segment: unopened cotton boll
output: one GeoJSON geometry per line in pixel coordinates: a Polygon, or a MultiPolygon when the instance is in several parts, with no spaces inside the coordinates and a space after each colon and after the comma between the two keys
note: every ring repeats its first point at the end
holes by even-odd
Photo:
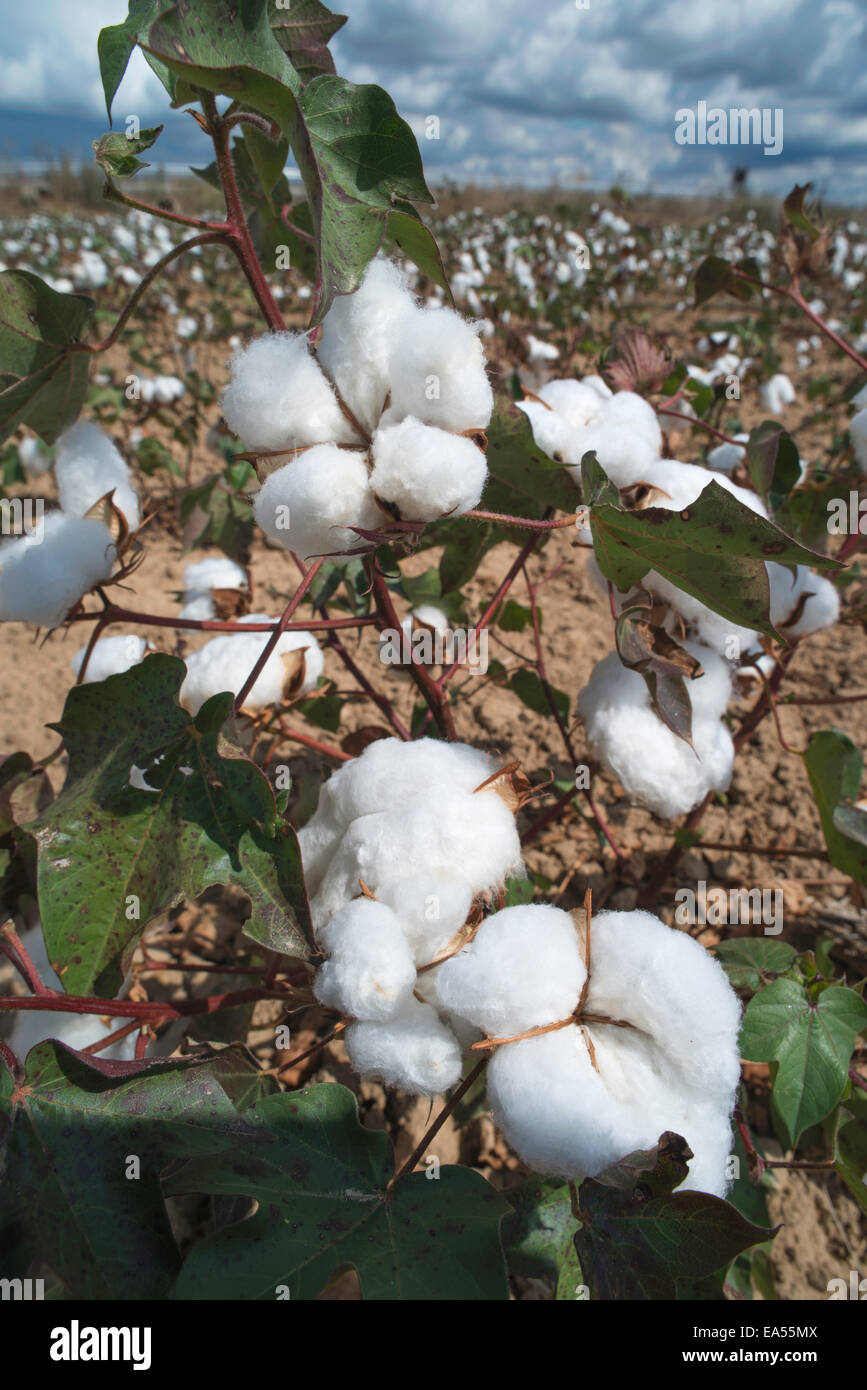
{"type": "Polygon", "coordinates": [[[372,441],[373,468],[370,478],[370,488],[377,497],[397,507],[402,520],[431,521],[447,515],[462,515],[476,506],[480,500],[487,476],[487,468],[484,454],[470,439],[422,423],[409,415],[399,423],[378,430],[372,441]]]}
{"type": "Polygon", "coordinates": [[[55,471],[61,508],[71,515],[82,516],[107,493],[112,493],[112,501],[125,518],[131,530],[136,530],[140,521],[138,498],[130,483],[130,470],[115,445],[98,425],[80,420],[60,436],[57,447],[55,471]]]}
{"type": "Polygon", "coordinates": [[[466,881],[444,874],[420,874],[380,885],[378,897],[394,911],[417,965],[429,964],[446,948],[466,921],[472,904],[472,890],[466,881]]]}
{"type": "MultiPolygon", "coordinates": [[[[244,633],[220,634],[186,658],[187,673],[180,690],[179,701],[194,716],[207,700],[221,692],[239,693],[271,636],[268,632],[244,633]]],[[[245,700],[244,711],[254,712],[282,702],[286,695],[302,695],[314,689],[323,668],[323,657],[315,636],[306,631],[296,630],[282,634],[245,700]],[[302,660],[292,659],[293,653],[300,653],[302,660]]],[[[239,620],[246,623],[276,621],[265,614],[251,614],[239,620]]]]}
{"type": "Polygon", "coordinates": [[[26,536],[9,539],[0,544],[0,621],[21,621],[51,628],[58,626],[72,607],[97,584],[110,578],[117,551],[109,530],[101,521],[70,516],[61,511],[45,514],[40,542],[31,544],[26,536]]]}
{"type": "MultiPolygon", "coordinates": [[[[104,680],[114,675],[123,673],[142,661],[148,646],[146,639],[129,634],[112,636],[99,639],[94,646],[89,659],[83,684],[88,684],[104,680]]],[[[87,648],[85,645],[76,654],[71,663],[73,674],[77,677],[81,669],[87,648]]]]}
{"type": "Polygon", "coordinates": [[[690,811],[710,791],[725,791],[731,782],[735,750],[729,732],[720,719],[730,692],[731,675],[725,662],[709,649],[688,641],[687,649],[700,660],[706,675],[685,682],[693,711],[692,748],[665,726],[651,708],[650,694],[641,675],[624,667],[615,651],[597,664],[585,689],[579,694],[578,709],[585,721],[588,749],[621,783],[630,797],[665,819],[690,811]]]}
{"type": "Polygon", "coordinates": [[[370,485],[364,455],[358,451],[338,449],[335,445],[323,444],[307,450],[268,476],[254,501],[254,515],[257,523],[268,536],[305,559],[355,550],[365,545],[365,540],[353,527],[371,531],[381,528],[388,518],[376,504],[370,485]]]}
{"type": "Polygon", "coordinates": [[[318,933],[319,942],[329,957],[317,972],[313,991],[321,1004],[338,1009],[345,1015],[364,1021],[383,1021],[403,1009],[411,998],[416,979],[416,968],[400,922],[395,913],[383,903],[362,898],[346,903],[318,933]]]}
{"type": "Polygon", "coordinates": [[[409,416],[430,425],[454,432],[486,428],[493,412],[493,392],[485,370],[484,352],[477,329],[449,307],[417,309],[398,326],[389,372],[391,405],[382,418],[383,425],[395,423],[409,416]]]}
{"type": "Polygon", "coordinates": [[[240,437],[248,450],[268,451],[326,442],[359,442],[341,409],[333,390],[311,352],[305,335],[287,332],[266,334],[233,354],[230,364],[231,378],[222,398],[223,414],[231,430],[240,437]]]}
{"type": "Polygon", "coordinates": [[[371,433],[375,432],[389,389],[389,372],[398,332],[405,320],[416,311],[415,301],[409,290],[405,273],[393,262],[378,258],[370,264],[360,286],[353,294],[338,296],[324,319],[317,354],[320,363],[361,424],[371,433]]]}
{"type": "Polygon", "coordinates": [[[500,910],[483,923],[469,945],[438,968],[437,988],[443,1005],[492,1036],[512,1035],[569,1017],[576,1008],[586,975],[582,953],[573,921],[568,913],[552,906],[529,904],[500,910]]]}
{"type": "Polygon", "coordinates": [[[460,1080],[462,1063],[461,1050],[456,1039],[431,1006],[411,998],[403,1012],[385,1022],[359,1022],[351,1024],[344,1036],[350,1063],[361,1076],[380,1080],[387,1086],[412,1094],[435,1096],[451,1088],[460,1080]]]}

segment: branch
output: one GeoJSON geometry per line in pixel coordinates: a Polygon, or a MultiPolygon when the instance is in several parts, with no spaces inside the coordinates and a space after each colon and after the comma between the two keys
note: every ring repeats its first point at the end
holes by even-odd
{"type": "Polygon", "coordinates": [[[245,702],[287,626],[324,562],[320,559],[314,562],[307,571],[293,597],[288,603],[278,624],[272,630],[270,636],[234,702],[235,713],[240,712],[245,702]]]}
{"type": "Polygon", "coordinates": [[[77,350],[92,352],[103,352],[113,346],[130,316],[153,281],[167,265],[195,246],[227,241],[228,235],[222,224],[212,224],[215,229],[188,239],[175,247],[152,266],[132,292],[123,308],[115,325],[106,339],[99,343],[77,345],[77,350]]]}

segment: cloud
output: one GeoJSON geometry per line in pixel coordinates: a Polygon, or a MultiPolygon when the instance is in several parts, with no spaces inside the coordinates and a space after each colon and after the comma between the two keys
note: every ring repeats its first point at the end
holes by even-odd
{"type": "MultiPolygon", "coordinates": [[[[350,19],[331,44],[341,72],[356,82],[377,82],[388,90],[418,135],[429,174],[487,181],[547,182],[567,179],[602,188],[616,181],[638,190],[686,192],[724,188],[733,165],[747,164],[755,187],[782,195],[796,180],[820,182],[826,197],[857,203],[867,199],[864,188],[867,16],[862,0],[727,0],[726,5],[683,5],[683,0],[589,0],[586,9],[568,0],[420,0],[347,0],[350,19]],[[674,140],[675,111],[701,101],[724,107],[782,107],[785,134],[782,154],[770,159],[756,146],[679,147],[674,140]],[[430,115],[439,117],[440,139],[425,139],[430,115]]],[[[5,104],[23,119],[6,118],[5,148],[24,140],[28,116],[70,113],[93,121],[92,139],[106,127],[96,48],[99,27],[120,21],[125,0],[41,0],[9,9],[1,37],[5,104]]],[[[144,121],[166,120],[167,105],[159,82],[137,52],[117,97],[117,117],[136,112],[144,121]]],[[[177,159],[197,144],[183,115],[171,115],[153,158],[177,159]]],[[[90,157],[80,122],[57,122],[57,142],[76,140],[90,157]]]]}

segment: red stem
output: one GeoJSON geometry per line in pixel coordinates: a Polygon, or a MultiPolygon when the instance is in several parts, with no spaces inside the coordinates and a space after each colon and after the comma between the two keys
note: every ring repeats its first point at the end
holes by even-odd
{"type": "Polygon", "coordinates": [[[319,559],[307,571],[292,598],[288,603],[278,624],[271,632],[270,636],[234,702],[234,709],[236,713],[240,712],[245,702],[286,628],[316,576],[324,561],[319,559]]]}
{"type": "MultiPolygon", "coordinates": [[[[107,619],[107,623],[124,622],[147,626],[167,627],[173,629],[215,632],[272,632],[278,620],[267,622],[243,623],[236,621],[198,620],[176,618],[133,611],[112,605],[106,610],[74,615],[67,622],[100,621],[107,619]]],[[[309,621],[286,624],[280,631],[325,631],[375,625],[376,620],[372,615],[342,619],[313,619],[309,621]]]]}

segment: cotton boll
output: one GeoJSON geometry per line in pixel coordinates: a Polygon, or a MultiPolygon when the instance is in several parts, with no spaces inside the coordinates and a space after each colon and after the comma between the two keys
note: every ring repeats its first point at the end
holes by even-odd
{"type": "Polygon", "coordinates": [[[431,628],[435,633],[442,634],[450,630],[450,622],[443,610],[432,604],[422,604],[412,609],[411,617],[413,622],[431,628]]]}
{"type": "Polygon", "coordinates": [[[215,620],[217,616],[216,607],[210,594],[199,594],[183,605],[178,614],[178,618],[199,621],[210,621],[215,620]]]}
{"type": "Polygon", "coordinates": [[[231,430],[241,438],[248,450],[275,450],[329,442],[358,442],[329,383],[311,352],[305,334],[270,332],[233,354],[230,364],[231,379],[223,395],[222,406],[224,416],[231,430]]]}
{"type": "Polygon", "coordinates": [[[249,587],[246,571],[228,556],[208,556],[200,561],[188,564],[184,571],[184,590],[186,594],[199,594],[208,592],[213,589],[233,589],[244,590],[249,587]]]}
{"type": "Polygon", "coordinates": [[[409,415],[399,423],[378,430],[372,441],[373,468],[370,478],[370,490],[384,501],[396,506],[402,519],[428,522],[446,515],[462,515],[476,506],[480,500],[487,476],[487,468],[484,454],[470,439],[424,424],[409,415]]]}
{"type": "Polygon", "coordinates": [[[404,1009],[411,997],[416,978],[416,969],[398,917],[383,903],[361,898],[346,904],[318,933],[320,943],[330,956],[317,972],[313,991],[322,1004],[339,1009],[344,1014],[364,1021],[383,1021],[404,1009]]]}
{"type": "Polygon", "coordinates": [[[315,928],[358,892],[361,878],[376,895],[383,884],[426,872],[451,874],[465,879],[474,893],[490,891],[521,867],[520,844],[512,812],[495,790],[471,794],[438,784],[422,787],[412,801],[356,819],[345,832],[310,907],[315,928]]]}
{"type": "Polygon", "coordinates": [[[51,466],[51,460],[37,435],[27,435],[18,443],[18,457],[20,466],[28,478],[39,476],[46,472],[51,466]]]}
{"type": "Polygon", "coordinates": [[[456,1039],[431,1006],[411,998],[404,1012],[384,1023],[357,1022],[348,1027],[344,1036],[351,1066],[362,1076],[380,1080],[387,1086],[412,1094],[434,1096],[443,1093],[457,1083],[461,1075],[461,1052],[456,1039]]]}
{"type": "Polygon", "coordinates": [[[587,384],[573,379],[554,379],[545,384],[536,394],[543,401],[566,420],[572,429],[583,429],[601,415],[605,405],[598,391],[587,384]]]}
{"type": "Polygon", "coordinates": [[[71,515],[82,516],[107,493],[112,492],[112,501],[123,514],[131,530],[136,530],[140,520],[138,499],[131,485],[129,468],[113,443],[98,425],[80,420],[58,439],[55,467],[61,509],[71,515]]]}
{"type": "Polygon", "coordinates": [[[314,815],[298,832],[298,840],[307,892],[311,897],[318,891],[321,881],[343,835],[346,826],[338,823],[329,810],[320,805],[314,815]]]}
{"type": "Polygon", "coordinates": [[[787,375],[778,373],[760,386],[759,395],[762,407],[772,414],[781,414],[785,406],[792,403],[796,400],[796,394],[793,386],[787,375]]]}
{"type": "Polygon", "coordinates": [[[516,406],[528,416],[535,442],[551,459],[563,463],[576,461],[575,430],[559,411],[532,400],[517,401],[516,406]]]}
{"type": "Polygon", "coordinates": [[[591,979],[586,1002],[587,1012],[623,1019],[654,1038],[674,1066],[702,1093],[731,1101],[740,1076],[738,1041],[741,1007],[720,963],[689,935],[669,927],[648,911],[603,912],[593,917],[591,931],[591,979]]]}
{"type": "Polygon", "coordinates": [[[581,460],[585,453],[594,451],[600,464],[616,487],[622,487],[645,478],[658,458],[658,451],[646,439],[617,423],[609,423],[603,416],[585,430],[575,435],[572,446],[571,457],[565,461],[574,466],[570,469],[576,482],[581,485],[581,460]]]}
{"type": "Polygon", "coordinates": [[[255,520],[269,537],[306,559],[354,550],[365,544],[363,537],[350,528],[355,527],[370,531],[381,528],[389,519],[376,504],[369,485],[368,470],[362,453],[321,444],[302,453],[267,477],[254,502],[255,520]]]}
{"type": "Polygon", "coordinates": [[[395,912],[417,965],[427,964],[445,950],[467,919],[472,903],[472,890],[466,881],[448,874],[422,874],[382,884],[378,891],[378,898],[395,912]]]}
{"type": "Polygon", "coordinates": [[[97,584],[110,578],[116,556],[116,549],[108,528],[100,521],[69,516],[61,511],[45,514],[38,543],[26,536],[11,538],[0,544],[0,621],[23,621],[51,628],[58,626],[72,607],[97,584]]]}
{"type": "Polygon", "coordinates": [[[707,461],[710,468],[719,472],[730,473],[745,457],[746,449],[737,445],[747,443],[749,438],[747,434],[740,433],[734,437],[738,444],[725,442],[710,450],[707,456],[707,461]]]}
{"type": "MultiPolygon", "coordinates": [[[[856,461],[862,473],[867,477],[867,409],[862,409],[849,421],[849,432],[856,461]]],[[[864,394],[863,388],[860,394],[864,394]]]]}
{"type": "Polygon", "coordinates": [[[389,372],[392,405],[382,418],[383,425],[395,423],[411,415],[425,424],[456,432],[486,428],[493,412],[493,393],[486,374],[483,348],[476,328],[451,308],[419,308],[398,324],[389,372]]]}
{"type": "MultiPolygon", "coordinates": [[[[224,634],[214,638],[186,658],[187,673],[181,688],[179,698],[181,705],[193,715],[215,694],[227,691],[239,693],[269,639],[268,632],[224,634]]],[[[307,632],[296,630],[282,634],[245,701],[244,711],[254,712],[282,702],[287,691],[296,697],[314,688],[323,668],[322,654],[315,637],[307,632]],[[297,650],[304,653],[303,667],[284,659],[297,650]]],[[[272,620],[268,614],[250,614],[240,622],[260,622],[272,620]]]]}
{"type": "Polygon", "coordinates": [[[611,389],[601,376],[595,374],[591,374],[581,378],[581,384],[595,391],[603,401],[611,398],[614,394],[611,389]]]}
{"type": "Polygon", "coordinates": [[[444,1006],[493,1036],[512,1035],[568,1017],[575,1009],[587,974],[574,924],[568,913],[550,906],[530,904],[505,909],[486,919],[465,949],[442,964],[438,972],[438,991],[444,1006]]]}
{"type": "Polygon", "coordinates": [[[320,363],[358,419],[371,434],[375,431],[389,390],[389,369],[400,328],[415,311],[415,300],[409,290],[406,275],[391,261],[377,259],[371,262],[360,286],[353,294],[338,296],[324,319],[317,354],[320,363]]]}
{"type": "Polygon", "coordinates": [[[834,624],[839,618],[839,592],[829,580],[813,573],[806,566],[798,566],[794,577],[785,566],[770,561],[767,565],[770,584],[770,620],[775,627],[789,637],[803,637],[834,624]]]}
{"type": "Polygon", "coordinates": [[[704,648],[699,658],[709,674],[686,683],[693,710],[693,749],[664,725],[651,709],[650,695],[640,674],[623,667],[615,651],[597,664],[577,703],[585,722],[589,751],[622,783],[628,795],[664,819],[690,811],[710,791],[725,791],[730,783],[734,758],[733,740],[717,714],[724,689],[722,675],[714,665],[714,654],[704,648]],[[709,682],[700,693],[703,680],[709,682]]]}
{"type": "MultiPolygon", "coordinates": [[[[117,635],[99,639],[92,650],[88,663],[83,684],[87,684],[104,680],[113,675],[123,673],[142,661],[148,646],[147,640],[131,635],[117,635]]],[[[73,674],[77,677],[81,669],[87,646],[83,646],[76,654],[71,663],[73,674]]]]}
{"type": "Polygon", "coordinates": [[[660,425],[653,407],[640,396],[635,393],[627,391],[619,391],[613,395],[606,404],[603,417],[606,424],[616,426],[629,431],[642,440],[659,456],[662,445],[662,435],[660,425]]]}

